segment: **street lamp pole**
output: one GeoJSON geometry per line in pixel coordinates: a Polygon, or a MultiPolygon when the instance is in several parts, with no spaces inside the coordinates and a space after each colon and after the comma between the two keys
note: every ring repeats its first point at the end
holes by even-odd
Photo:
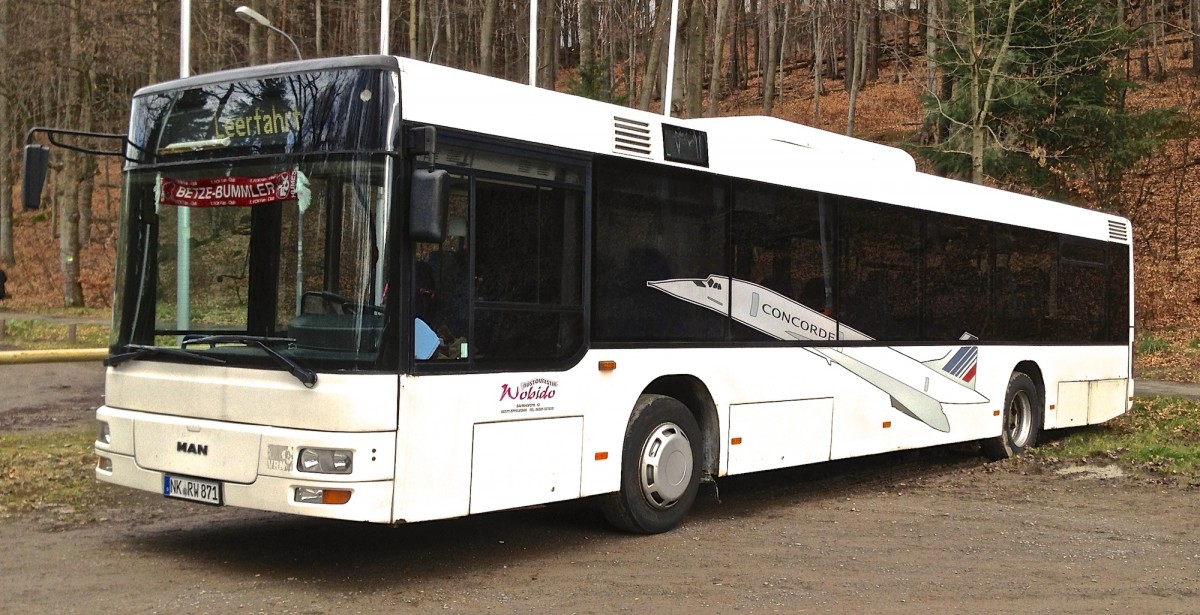
{"type": "Polygon", "coordinates": [[[251,8],[243,5],[236,8],[235,13],[239,18],[248,23],[254,24],[268,28],[278,33],[287,39],[293,47],[298,58],[302,60],[303,58],[299,47],[292,37],[282,30],[275,26],[265,17],[251,8]]]}

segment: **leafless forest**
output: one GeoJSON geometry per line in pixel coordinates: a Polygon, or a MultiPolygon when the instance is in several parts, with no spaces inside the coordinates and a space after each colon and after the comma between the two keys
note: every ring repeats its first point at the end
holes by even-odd
{"type": "MultiPolygon", "coordinates": [[[[1072,23],[1058,8],[1031,14],[1033,0],[679,0],[672,108],[676,117],[765,114],[905,147],[958,142],[965,163],[958,177],[1028,192],[1037,189],[989,175],[983,163],[990,148],[1017,150],[1045,166],[1059,154],[999,135],[987,122],[1007,100],[994,82],[1000,66],[1023,53],[1016,40],[1036,27],[1061,29],[1065,38],[1086,38],[1094,24],[1072,23]],[[927,109],[948,108],[957,90],[975,93],[963,99],[968,120],[947,122],[927,109]]],[[[179,76],[180,2],[171,0],[0,0],[0,263],[9,273],[10,307],[105,306],[109,304],[120,168],[106,160],[56,149],[42,211],[20,212],[20,151],[30,126],[50,126],[119,133],[126,129],[130,96],[139,87],[179,76]]],[[[1102,54],[1119,72],[1143,86],[1122,94],[1121,105],[1136,109],[1175,107],[1186,126],[1119,175],[1078,165],[1054,178],[1072,203],[1131,216],[1137,238],[1139,324],[1157,327],[1180,325],[1194,333],[1200,320],[1195,223],[1197,147],[1192,144],[1195,107],[1198,0],[1092,0],[1110,10],[1125,34],[1102,54]]],[[[659,0],[538,0],[537,85],[645,109],[662,110],[672,2],[659,0]]],[[[280,35],[237,19],[233,9],[246,3],[293,37],[305,59],[380,51],[380,3],[376,0],[195,0],[192,4],[191,74],[294,59],[297,51],[280,35]]],[[[530,3],[495,0],[391,0],[388,52],[523,82],[529,81],[530,3]]],[[[1051,76],[1062,81],[1079,77],[1069,68],[1051,76]]],[[[919,157],[927,171],[937,166],[919,157]]]]}

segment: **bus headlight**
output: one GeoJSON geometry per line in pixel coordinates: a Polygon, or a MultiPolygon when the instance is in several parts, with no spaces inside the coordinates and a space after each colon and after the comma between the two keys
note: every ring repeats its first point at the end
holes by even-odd
{"type": "Polygon", "coordinates": [[[107,445],[111,443],[111,431],[109,423],[106,421],[97,421],[97,442],[107,445]]]}
{"type": "Polygon", "coordinates": [[[297,470],[301,472],[331,474],[349,474],[352,470],[353,451],[348,450],[313,448],[301,448],[297,460],[297,470]]]}

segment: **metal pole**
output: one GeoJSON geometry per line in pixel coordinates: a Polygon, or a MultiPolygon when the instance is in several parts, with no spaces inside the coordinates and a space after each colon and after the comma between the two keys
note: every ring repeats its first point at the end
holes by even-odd
{"type": "Polygon", "coordinates": [[[530,21],[529,66],[529,84],[536,87],[537,51],[538,37],[537,28],[538,0],[530,0],[530,21]]]}
{"type": "MultiPolygon", "coordinates": [[[[190,210],[186,207],[177,207],[177,279],[177,304],[176,309],[178,329],[184,330],[190,327],[190,210]]],[[[180,31],[180,77],[188,77],[190,73],[190,28],[191,0],[181,0],[180,31]]]]}
{"type": "Polygon", "coordinates": [[[390,33],[389,27],[390,17],[390,0],[380,0],[381,21],[380,40],[380,55],[388,55],[389,51],[390,33]]]}
{"type": "Polygon", "coordinates": [[[677,24],[678,0],[672,0],[671,19],[669,46],[668,52],[666,81],[664,88],[663,115],[669,117],[671,116],[671,109],[673,97],[673,87],[676,46],[677,24]]]}
{"type": "Polygon", "coordinates": [[[180,78],[190,76],[190,24],[191,0],[181,0],[180,35],[180,78]]]}

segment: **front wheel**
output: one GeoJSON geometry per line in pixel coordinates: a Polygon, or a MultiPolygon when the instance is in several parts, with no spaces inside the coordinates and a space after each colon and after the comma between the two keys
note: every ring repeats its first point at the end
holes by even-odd
{"type": "Polygon", "coordinates": [[[701,458],[700,431],[697,422],[687,407],[674,398],[658,395],[643,395],[638,400],[628,426],[623,447],[620,490],[603,497],[601,506],[607,520],[618,528],[629,532],[649,534],[665,532],[675,527],[688,513],[697,495],[699,483],[698,462],[701,458]]]}
{"type": "Polygon", "coordinates": [[[1042,427],[1043,406],[1036,387],[1031,379],[1025,373],[1015,372],[1010,376],[1010,381],[1006,392],[1001,435],[981,442],[983,454],[992,460],[1005,459],[1019,454],[1036,445],[1042,427]]]}

